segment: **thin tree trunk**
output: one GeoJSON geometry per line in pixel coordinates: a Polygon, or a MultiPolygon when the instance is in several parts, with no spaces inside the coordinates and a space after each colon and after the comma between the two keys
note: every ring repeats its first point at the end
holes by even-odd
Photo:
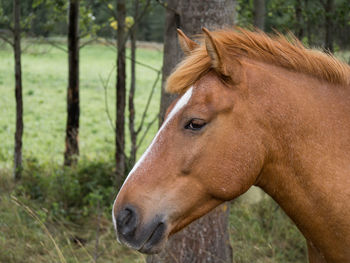
{"type": "Polygon", "coordinates": [[[67,100],[67,114],[66,133],[65,144],[64,165],[68,166],[76,164],[79,153],[79,145],[78,141],[79,127],[79,117],[80,113],[79,102],[79,0],[70,0],[69,5],[69,12],[68,33],[69,75],[68,79],[67,100]]]}
{"type": "Polygon", "coordinates": [[[265,0],[254,0],[254,26],[264,31],[265,27],[265,0]]]}
{"type": "Polygon", "coordinates": [[[295,6],[296,24],[296,36],[301,40],[303,38],[304,32],[303,24],[304,24],[303,20],[302,11],[302,4],[301,0],[296,0],[295,6]]]}
{"type": "Polygon", "coordinates": [[[164,120],[165,115],[167,109],[173,100],[176,99],[176,95],[168,93],[165,90],[166,79],[171,73],[173,69],[183,56],[179,44],[177,40],[177,34],[176,29],[180,27],[180,15],[176,11],[178,1],[174,0],[168,0],[166,13],[164,35],[164,53],[163,57],[162,78],[161,99],[160,103],[159,124],[159,128],[164,120]]]}
{"type": "MultiPolygon", "coordinates": [[[[228,25],[232,25],[234,20],[235,1],[231,0],[218,0],[214,1],[206,0],[179,1],[175,0],[169,0],[166,13],[165,38],[164,47],[162,91],[160,114],[160,124],[164,119],[164,115],[167,108],[176,96],[165,93],[164,88],[165,82],[175,65],[180,61],[183,55],[177,40],[176,28],[180,28],[187,34],[191,36],[200,33],[203,26],[212,29],[221,28],[228,25]]],[[[178,262],[185,263],[226,262],[232,262],[232,251],[229,240],[228,229],[228,205],[224,204],[176,234],[170,239],[165,248],[160,254],[149,256],[147,258],[147,263],[172,263],[178,262]]]]}
{"type": "Polygon", "coordinates": [[[312,34],[311,19],[310,15],[308,15],[310,11],[309,6],[309,0],[304,0],[305,8],[307,10],[306,21],[307,19],[306,24],[306,32],[308,41],[308,45],[311,46],[313,45],[312,34]]]}
{"type": "Polygon", "coordinates": [[[334,50],[333,45],[333,14],[334,4],[334,0],[326,0],[326,2],[324,6],[325,12],[325,48],[327,52],[329,52],[333,53],[334,50]]]}
{"type": "MultiPolygon", "coordinates": [[[[136,160],[137,142],[137,135],[135,129],[135,114],[134,99],[136,79],[135,64],[136,66],[136,42],[137,28],[137,24],[135,24],[132,29],[130,33],[131,47],[131,81],[129,95],[129,130],[131,142],[130,156],[129,157],[130,165],[133,166],[136,160]]],[[[139,0],[134,0],[134,19],[138,18],[138,14],[139,0]]]]}
{"type": "Polygon", "coordinates": [[[23,120],[23,110],[22,87],[21,59],[21,40],[20,33],[21,35],[20,20],[20,0],[13,0],[14,16],[14,42],[13,49],[14,47],[15,70],[15,87],[16,109],[16,125],[15,138],[14,161],[14,170],[13,175],[15,180],[19,180],[21,178],[22,164],[22,145],[23,127],[24,129],[23,120]]]}
{"type": "Polygon", "coordinates": [[[126,159],[124,154],[125,142],[125,130],[124,126],[125,122],[125,115],[126,93],[126,82],[125,59],[125,23],[126,11],[125,0],[117,0],[117,19],[118,23],[117,40],[117,69],[116,92],[116,154],[116,168],[119,182],[123,180],[125,172],[125,163],[126,159]]]}

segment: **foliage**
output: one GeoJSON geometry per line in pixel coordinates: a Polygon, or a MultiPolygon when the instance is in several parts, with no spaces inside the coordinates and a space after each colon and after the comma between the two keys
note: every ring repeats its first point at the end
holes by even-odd
{"type": "MultiPolygon", "coordinates": [[[[32,200],[29,202],[21,195],[17,197],[15,192],[20,190],[20,185],[14,185],[10,173],[0,171],[0,234],[0,262],[14,263],[21,262],[35,263],[54,262],[66,263],[71,262],[98,262],[114,262],[119,263],[144,262],[144,256],[139,253],[128,249],[122,246],[116,241],[114,229],[111,222],[110,211],[107,213],[100,211],[95,206],[91,207],[91,211],[95,209],[94,213],[87,216],[78,225],[66,220],[66,217],[56,214],[53,217],[55,210],[49,209],[51,200],[32,200]]],[[[48,170],[53,168],[46,166],[39,169],[48,170]]]]}
{"type": "MultiPolygon", "coordinates": [[[[4,0],[0,0],[0,29],[7,29],[11,30],[14,28],[13,17],[13,1],[4,0]]],[[[22,31],[29,32],[31,29],[32,24],[36,16],[35,11],[32,5],[32,0],[30,1],[23,1],[23,3],[21,3],[21,25],[22,31]]]]}
{"type": "Polygon", "coordinates": [[[306,246],[304,238],[290,219],[285,214],[279,206],[270,197],[266,196],[260,202],[253,204],[248,204],[241,198],[233,202],[230,213],[230,232],[232,239],[231,244],[233,248],[234,262],[240,263],[251,262],[270,262],[297,263],[306,262],[306,246]]]}
{"type": "Polygon", "coordinates": [[[36,160],[28,160],[25,164],[22,182],[15,190],[15,195],[21,197],[29,203],[34,200],[42,203],[42,208],[49,210],[51,219],[59,218],[63,218],[70,221],[76,221],[95,212],[97,206],[103,207],[105,211],[110,211],[113,199],[118,187],[114,185],[115,180],[113,170],[113,161],[106,162],[106,160],[96,161],[86,160],[80,161],[78,167],[71,169],[64,167],[52,167],[39,165],[36,160]]]}
{"type": "MultiPolygon", "coordinates": [[[[290,31],[296,33],[298,27],[296,17],[296,10],[297,0],[287,0],[283,1],[279,0],[266,0],[266,18],[265,27],[267,32],[272,32],[276,30],[283,33],[290,31]]],[[[325,11],[321,0],[298,0],[301,4],[302,16],[302,23],[304,34],[303,42],[312,45],[322,46],[325,32],[324,29],[324,23],[325,11]]],[[[334,25],[334,29],[333,33],[335,42],[340,46],[345,47],[350,45],[350,6],[348,0],[334,0],[334,12],[331,14],[327,14],[332,17],[334,25]]],[[[237,24],[244,27],[252,27],[253,21],[253,0],[246,1],[242,0],[237,0],[237,24]]]]}
{"type": "MultiPolygon", "coordinates": [[[[125,19],[125,25],[127,29],[130,29],[134,24],[134,18],[131,16],[127,16],[125,19]]],[[[114,30],[118,30],[118,24],[117,20],[116,20],[112,18],[111,20],[110,18],[110,25],[114,30]]]]}
{"type": "MultiPolygon", "coordinates": [[[[39,37],[47,37],[67,34],[67,15],[68,1],[60,0],[27,0],[22,3],[22,28],[27,35],[39,37]]],[[[112,38],[115,29],[111,31],[110,23],[116,20],[113,4],[116,2],[109,0],[80,0],[80,21],[79,26],[82,37],[95,37],[95,36],[112,38]]],[[[143,40],[156,41],[161,42],[163,38],[164,20],[165,12],[164,8],[157,1],[152,0],[150,8],[146,15],[141,19],[138,34],[138,39],[143,40]]],[[[12,20],[12,1],[4,0],[0,0],[0,29],[6,29],[13,28],[12,20]]],[[[134,22],[132,15],[133,10],[132,1],[128,1],[127,6],[127,25],[131,26],[134,22]]],[[[141,5],[146,1],[140,1],[141,5]]]]}

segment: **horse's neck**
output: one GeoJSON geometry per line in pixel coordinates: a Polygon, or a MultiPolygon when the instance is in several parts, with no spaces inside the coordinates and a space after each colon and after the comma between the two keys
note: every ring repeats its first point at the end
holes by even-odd
{"type": "MultiPolygon", "coordinates": [[[[260,89],[255,100],[260,100],[259,111],[263,113],[260,121],[264,123],[270,148],[266,162],[257,184],[276,200],[285,211],[295,222],[306,238],[314,243],[322,251],[333,242],[335,247],[341,249],[341,245],[335,243],[345,239],[350,243],[350,178],[350,89],[345,87],[333,87],[329,84],[320,82],[309,77],[281,70],[275,76],[265,77],[257,83],[256,89],[260,89]]],[[[333,257],[329,254],[328,259],[333,257]]]]}

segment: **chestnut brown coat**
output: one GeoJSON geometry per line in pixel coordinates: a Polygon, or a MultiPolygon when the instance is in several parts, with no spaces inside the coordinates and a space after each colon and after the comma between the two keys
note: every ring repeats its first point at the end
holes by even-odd
{"type": "Polygon", "coordinates": [[[115,201],[113,215],[119,240],[131,247],[145,253],[156,253],[170,236],[224,201],[231,200],[244,193],[253,185],[258,186],[275,199],[306,237],[310,263],[328,262],[337,263],[350,261],[350,67],[334,58],[321,52],[304,48],[301,43],[291,36],[287,38],[279,35],[270,37],[261,32],[252,32],[241,29],[210,32],[204,28],[201,44],[197,44],[180,32],[179,36],[181,45],[187,55],[168,79],[167,86],[168,91],[180,94],[180,98],[170,107],[166,120],[150,146],[130,173],[115,201]]]}

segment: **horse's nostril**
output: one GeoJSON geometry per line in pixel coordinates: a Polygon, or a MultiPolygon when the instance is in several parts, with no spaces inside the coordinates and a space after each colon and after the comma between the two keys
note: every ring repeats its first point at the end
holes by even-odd
{"type": "Polygon", "coordinates": [[[121,225],[127,225],[130,221],[130,220],[132,217],[132,211],[128,209],[126,209],[122,211],[120,215],[119,221],[121,225]]]}
{"type": "Polygon", "coordinates": [[[117,229],[119,233],[120,234],[124,237],[130,237],[133,235],[136,228],[137,222],[137,213],[132,208],[128,207],[123,209],[118,213],[117,218],[117,229]]]}

